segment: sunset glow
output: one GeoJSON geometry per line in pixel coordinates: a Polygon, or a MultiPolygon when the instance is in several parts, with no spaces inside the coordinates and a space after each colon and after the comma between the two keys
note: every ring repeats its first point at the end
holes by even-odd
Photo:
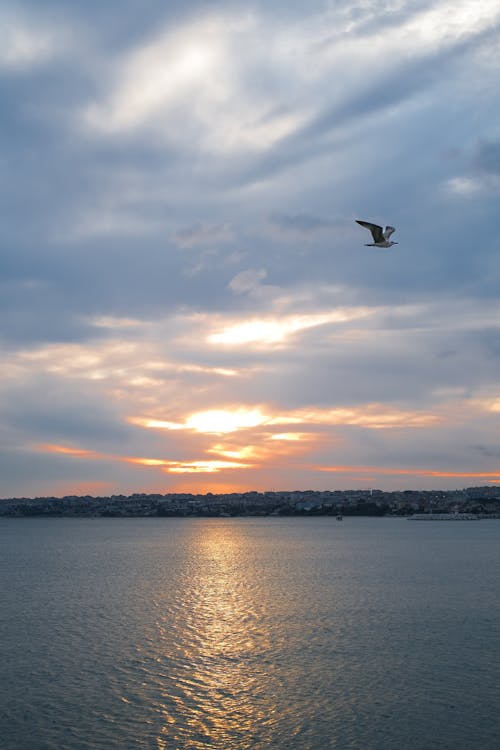
{"type": "Polygon", "coordinates": [[[286,433],[276,433],[271,435],[270,438],[276,441],[297,442],[302,440],[307,437],[307,434],[298,432],[297,433],[291,432],[286,433]]]}
{"type": "Polygon", "coordinates": [[[165,472],[174,474],[193,473],[216,473],[225,470],[234,469],[251,468],[251,465],[247,464],[227,461],[206,460],[208,461],[195,461],[176,464],[173,463],[168,465],[164,470],[165,472]]]}
{"type": "MultiPolygon", "coordinates": [[[[346,425],[361,426],[368,429],[419,428],[439,423],[439,417],[431,414],[421,414],[417,412],[402,411],[392,408],[385,409],[381,405],[371,404],[359,408],[325,409],[302,409],[285,414],[274,413],[264,414],[260,408],[240,407],[233,409],[217,409],[190,414],[183,423],[145,417],[129,417],[128,421],[132,424],[152,429],[177,430],[193,430],[197,432],[219,434],[257,427],[271,428],[277,425],[346,425]]],[[[288,432],[286,433],[274,433],[273,439],[294,440],[297,433],[288,432]]]]}
{"type": "Polygon", "coordinates": [[[417,476],[427,477],[477,479],[483,480],[487,479],[491,480],[500,481],[500,470],[493,472],[455,471],[444,471],[425,469],[395,468],[382,467],[342,466],[325,466],[321,467],[316,467],[316,470],[327,472],[340,473],[365,473],[374,475],[417,476]]]}
{"type": "Polygon", "coordinates": [[[234,410],[217,409],[194,413],[188,416],[183,423],[172,422],[164,420],[138,417],[129,417],[129,422],[146,428],[172,430],[191,430],[201,433],[207,433],[220,434],[256,426],[264,423],[267,418],[257,409],[238,408],[234,410]]]}
{"type": "Polygon", "coordinates": [[[455,488],[498,479],[500,421],[498,200],[500,189],[500,106],[496,41],[500,16],[499,1],[315,3],[291,8],[253,0],[242,9],[230,3],[150,3],[143,14],[127,0],[116,14],[104,6],[94,13],[85,4],[57,3],[51,11],[27,0],[3,14],[5,44],[0,63],[6,91],[4,141],[5,192],[0,391],[1,492],[12,497],[96,487],[119,493],[184,489],[348,489],[375,483],[384,488],[455,488]],[[394,227],[397,244],[385,249],[367,246],[370,237],[356,219],[394,227]]]}
{"type": "Polygon", "coordinates": [[[129,463],[149,467],[156,467],[168,465],[169,462],[161,459],[144,458],[140,458],[129,457],[127,458],[123,459],[129,463]]]}
{"type": "Polygon", "coordinates": [[[61,454],[81,458],[99,458],[99,455],[95,451],[52,444],[39,444],[36,449],[43,452],[61,454]]]}
{"type": "Polygon", "coordinates": [[[256,426],[264,423],[267,418],[257,409],[250,410],[244,409],[238,409],[234,411],[224,410],[211,410],[194,414],[187,418],[185,425],[187,429],[193,429],[198,432],[220,434],[256,426]]]}
{"type": "Polygon", "coordinates": [[[0,555],[3,578],[0,630],[4,672],[0,750],[492,750],[500,735],[497,655],[500,589],[500,0],[109,0],[7,0],[0,9],[1,146],[0,355],[0,555]]]}
{"type": "MultiPolygon", "coordinates": [[[[37,451],[67,455],[75,458],[115,462],[121,462],[153,469],[157,469],[166,474],[204,474],[208,475],[245,470],[267,469],[272,467],[279,454],[267,451],[264,444],[261,448],[247,446],[239,450],[226,450],[222,444],[215,444],[210,452],[236,460],[203,459],[180,461],[166,459],[106,455],[82,449],[58,445],[42,444],[37,446],[37,451]]],[[[433,479],[463,479],[469,481],[478,481],[490,483],[500,482],[500,470],[479,472],[472,470],[463,470],[459,471],[401,467],[350,465],[322,465],[313,466],[303,463],[302,470],[313,475],[317,472],[350,476],[361,482],[372,481],[379,477],[407,477],[433,479]]],[[[289,433],[271,436],[272,440],[296,443],[301,443],[303,438],[300,434],[289,433]]],[[[232,485],[240,490],[240,485],[232,485]]],[[[306,449],[303,454],[308,454],[306,449]]]]}

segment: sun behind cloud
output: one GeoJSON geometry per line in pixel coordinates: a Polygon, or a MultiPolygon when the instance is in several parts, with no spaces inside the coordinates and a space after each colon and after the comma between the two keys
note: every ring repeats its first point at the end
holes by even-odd
{"type": "Polygon", "coordinates": [[[199,433],[218,434],[228,433],[247,428],[252,428],[268,422],[269,418],[258,408],[239,407],[235,409],[211,409],[193,413],[187,417],[183,423],[153,418],[141,417],[129,417],[127,422],[149,429],[184,430],[192,430],[199,433]]]}
{"type": "Polygon", "coordinates": [[[219,409],[203,411],[192,415],[186,420],[186,428],[196,430],[197,432],[218,434],[232,432],[241,429],[255,427],[264,423],[268,419],[258,408],[254,409],[249,409],[241,408],[234,411],[219,409]]]}

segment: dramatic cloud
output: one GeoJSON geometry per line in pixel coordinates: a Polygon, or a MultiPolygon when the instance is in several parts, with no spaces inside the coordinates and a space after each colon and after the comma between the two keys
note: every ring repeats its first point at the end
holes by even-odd
{"type": "Polygon", "coordinates": [[[499,8],[497,0],[384,0],[298,3],[150,2],[140,9],[132,2],[8,4],[2,12],[0,71],[4,85],[2,181],[0,455],[3,495],[230,489],[457,486],[500,481],[498,434],[500,415],[500,242],[497,229],[500,183],[499,8]],[[367,235],[355,218],[394,224],[399,245],[387,250],[365,247],[367,235]]]}

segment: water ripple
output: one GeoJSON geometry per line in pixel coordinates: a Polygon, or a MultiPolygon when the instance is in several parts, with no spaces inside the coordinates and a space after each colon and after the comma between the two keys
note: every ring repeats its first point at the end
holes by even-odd
{"type": "Polygon", "coordinates": [[[496,750],[500,726],[496,704],[500,657],[500,585],[493,560],[499,561],[500,525],[465,524],[432,529],[401,524],[395,534],[395,521],[353,520],[341,525],[327,520],[229,520],[225,521],[99,522],[93,524],[20,521],[9,526],[11,536],[4,536],[5,601],[0,613],[4,673],[2,750],[247,750],[308,750],[368,748],[372,750],[496,750]],[[26,535],[26,528],[37,528],[38,546],[26,535]]]}

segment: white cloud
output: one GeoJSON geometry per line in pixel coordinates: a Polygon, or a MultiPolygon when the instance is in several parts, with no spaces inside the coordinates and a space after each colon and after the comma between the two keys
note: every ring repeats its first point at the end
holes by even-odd
{"type": "Polygon", "coordinates": [[[250,83],[253,75],[262,76],[263,68],[272,68],[272,56],[277,54],[277,48],[267,45],[269,34],[252,14],[236,15],[228,13],[198,20],[172,30],[163,31],[141,47],[128,54],[118,63],[114,82],[107,97],[88,105],[84,113],[84,121],[89,129],[102,134],[132,133],[138,129],[152,130],[158,138],[224,152],[243,149],[261,150],[293,131],[304,119],[304,111],[286,105],[286,94],[293,76],[271,85],[269,91],[250,83]]]}
{"type": "Polygon", "coordinates": [[[69,40],[70,36],[67,29],[52,19],[50,25],[40,16],[31,14],[29,17],[22,12],[5,9],[0,12],[0,68],[8,71],[19,72],[27,71],[48,61],[69,48],[69,40]]]}
{"type": "Polygon", "coordinates": [[[444,185],[445,192],[460,196],[468,197],[478,193],[484,188],[484,181],[480,180],[480,179],[468,176],[456,176],[458,177],[451,178],[446,181],[444,185]]]}
{"type": "Polygon", "coordinates": [[[260,346],[285,345],[293,335],[303,331],[330,323],[341,323],[368,316],[373,312],[366,308],[353,308],[343,310],[339,309],[326,312],[309,314],[296,314],[264,318],[250,318],[228,324],[223,330],[215,332],[209,335],[207,340],[214,345],[218,344],[239,346],[250,344],[260,346]]]}
{"type": "Polygon", "coordinates": [[[261,291],[263,287],[260,282],[267,277],[267,271],[264,269],[248,269],[239,273],[232,278],[228,285],[229,289],[236,294],[248,294],[251,296],[261,291]]]}
{"type": "Polygon", "coordinates": [[[259,15],[257,11],[240,14],[226,11],[196,19],[174,28],[164,29],[135,49],[126,53],[117,61],[107,94],[87,104],[82,119],[91,132],[102,135],[131,134],[146,130],[157,139],[190,149],[226,154],[263,152],[310,122],[324,111],[348,100],[370,79],[391,73],[396,61],[418,60],[438,50],[444,50],[491,26],[500,15],[497,0],[488,0],[472,6],[469,0],[458,0],[454,3],[443,2],[413,13],[399,3],[387,4],[381,13],[380,3],[367,4],[357,12],[358,20],[353,20],[352,9],[336,8],[310,15],[299,23],[283,21],[278,25],[272,15],[259,15]],[[399,15],[400,23],[391,23],[391,15],[399,15]]]}
{"type": "Polygon", "coordinates": [[[442,192],[445,196],[463,198],[484,197],[495,194],[500,188],[500,175],[483,171],[480,174],[474,173],[459,175],[445,180],[441,187],[442,192]]]}

